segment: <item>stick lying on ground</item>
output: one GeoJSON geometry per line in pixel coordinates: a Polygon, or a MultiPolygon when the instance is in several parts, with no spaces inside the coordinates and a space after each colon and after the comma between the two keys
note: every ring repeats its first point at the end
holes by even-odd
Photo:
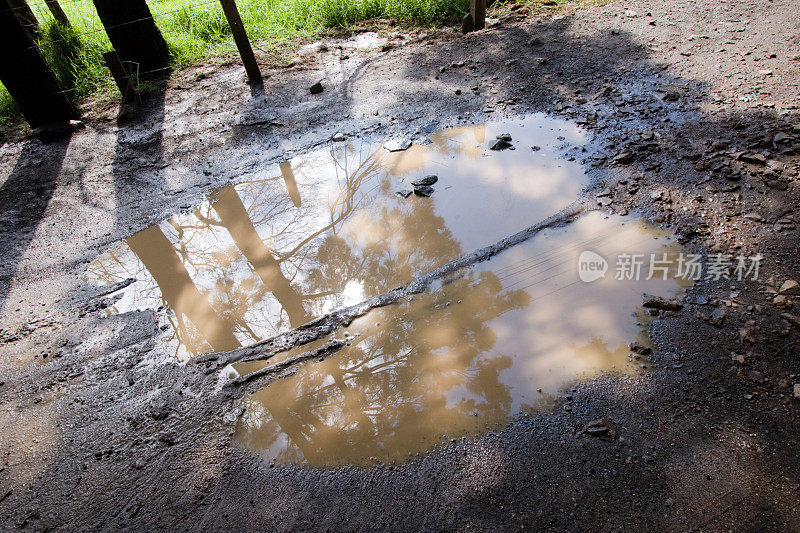
{"type": "MultiPolygon", "coordinates": [[[[349,325],[353,320],[376,308],[392,304],[406,296],[423,292],[435,281],[458,270],[488,259],[506,249],[527,240],[545,229],[562,226],[574,221],[577,217],[595,209],[586,199],[580,199],[556,214],[496,243],[483,248],[440,267],[418,278],[407,285],[373,297],[353,306],[330,313],[292,330],[249,346],[226,352],[217,352],[201,355],[189,361],[188,365],[202,368],[204,373],[209,374],[234,363],[262,360],[268,360],[278,353],[312,342],[332,333],[340,327],[349,325]]],[[[294,364],[314,357],[313,352],[308,352],[281,363],[279,368],[283,369],[294,364]]],[[[329,348],[316,357],[325,356],[338,350],[341,346],[329,348]]],[[[274,373],[278,365],[263,370],[265,375],[274,373]]]]}

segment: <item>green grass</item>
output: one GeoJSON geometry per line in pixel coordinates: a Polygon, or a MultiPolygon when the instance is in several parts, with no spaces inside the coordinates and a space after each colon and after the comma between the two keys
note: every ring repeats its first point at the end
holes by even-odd
{"type": "MultiPolygon", "coordinates": [[[[390,18],[404,24],[432,27],[459,21],[469,8],[469,0],[239,0],[237,4],[250,39],[262,51],[276,51],[290,39],[300,36],[308,36],[330,29],[345,28],[371,19],[390,18]]],[[[71,22],[73,28],[65,28],[55,22],[43,0],[27,0],[41,24],[39,46],[58,78],[73,100],[77,102],[86,97],[104,93],[114,94],[113,82],[102,58],[102,53],[111,47],[90,0],[60,0],[61,5],[71,22]]],[[[149,0],[148,5],[171,50],[177,68],[190,65],[210,56],[235,49],[227,23],[217,0],[149,0]]],[[[0,84],[0,125],[7,127],[19,125],[22,117],[6,89],[0,84]]]]}

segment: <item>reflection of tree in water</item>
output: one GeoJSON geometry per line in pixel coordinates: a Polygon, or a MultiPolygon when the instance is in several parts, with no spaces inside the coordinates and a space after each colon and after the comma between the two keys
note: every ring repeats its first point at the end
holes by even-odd
{"type": "Polygon", "coordinates": [[[434,215],[432,200],[416,198],[401,200],[390,195],[393,184],[381,152],[366,152],[349,145],[340,145],[312,156],[292,167],[287,161],[279,166],[280,174],[220,189],[190,214],[176,216],[164,225],[147,229],[126,241],[138,260],[132,261],[113,251],[91,265],[88,275],[109,284],[129,277],[147,279],[146,270],[156,282],[143,289],[138,283],[139,299],[148,299],[153,307],[164,304],[175,312],[167,315],[174,327],[174,335],[193,354],[211,350],[230,349],[297,326],[345,302],[344,289],[352,281],[358,286],[356,296],[374,295],[405,282],[460,255],[460,249],[440,217],[434,215]]]}
{"type": "Polygon", "coordinates": [[[431,201],[415,199],[405,205],[395,206],[384,206],[357,214],[344,231],[328,235],[310,258],[307,279],[304,283],[309,293],[332,295],[334,305],[342,305],[341,296],[348,282],[358,281],[364,294],[370,295],[379,294],[411,280],[419,274],[432,270],[462,254],[460,246],[446,226],[444,219],[435,215],[431,201]]]}
{"type": "Polygon", "coordinates": [[[412,301],[374,310],[353,326],[363,325],[363,334],[354,338],[351,346],[323,361],[303,366],[296,375],[277,381],[250,397],[244,420],[243,439],[254,448],[271,449],[280,461],[307,461],[312,464],[363,463],[373,456],[385,460],[402,460],[409,452],[424,451],[444,435],[455,436],[478,432],[486,426],[505,421],[510,413],[512,400],[509,388],[500,381],[500,372],[510,367],[513,359],[508,355],[489,355],[497,338],[487,323],[509,310],[522,308],[530,302],[525,291],[504,291],[494,273],[484,272],[477,279],[472,272],[452,283],[463,303],[443,301],[441,293],[419,295],[412,301]]]}

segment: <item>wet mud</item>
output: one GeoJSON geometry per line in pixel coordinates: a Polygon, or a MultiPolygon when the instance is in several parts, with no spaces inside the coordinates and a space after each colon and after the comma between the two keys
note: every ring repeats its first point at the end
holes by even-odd
{"type": "Polygon", "coordinates": [[[328,36],[280,61],[258,51],[266,75],[263,94],[246,87],[242,67],[225,59],[180,73],[120,121],[107,103],[87,106],[86,128],[49,145],[32,138],[3,138],[0,147],[0,466],[0,530],[95,531],[122,530],[540,530],[797,531],[800,494],[798,407],[798,182],[800,144],[796,8],[790,0],[766,2],[649,0],[632,5],[506,7],[484,30],[464,37],[456,28],[414,31],[387,25],[381,34],[328,36]],[[641,228],[645,250],[689,251],[707,261],[716,254],[764,256],[757,279],[702,279],[690,287],[671,279],[615,286],[617,242],[590,247],[590,278],[607,258],[605,277],[589,282],[552,275],[549,244],[585,242],[605,227],[614,235],[641,228]],[[643,309],[642,292],[666,297],[643,309]],[[309,91],[321,79],[324,92],[309,91]]]}

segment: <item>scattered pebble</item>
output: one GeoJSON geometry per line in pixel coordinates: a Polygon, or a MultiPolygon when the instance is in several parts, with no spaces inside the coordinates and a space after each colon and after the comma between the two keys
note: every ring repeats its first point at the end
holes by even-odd
{"type": "Polygon", "coordinates": [[[428,186],[432,186],[438,181],[438,177],[435,175],[429,175],[422,178],[412,181],[412,185],[416,187],[428,186]]]}
{"type": "Polygon", "coordinates": [[[617,432],[611,418],[601,418],[590,421],[584,428],[585,433],[591,436],[600,437],[609,440],[615,440],[617,432]]]}
{"type": "Polygon", "coordinates": [[[677,311],[683,308],[682,304],[678,301],[674,299],[666,299],[658,296],[648,295],[644,295],[642,307],[663,310],[677,311]]]}
{"type": "Polygon", "coordinates": [[[511,141],[511,136],[507,134],[502,135],[498,135],[496,140],[495,140],[490,147],[491,150],[498,151],[513,148],[511,141]]]}
{"type": "Polygon", "coordinates": [[[430,197],[434,191],[433,187],[427,186],[418,186],[420,187],[415,187],[414,191],[413,191],[415,195],[423,197],[430,197]]]}
{"type": "Polygon", "coordinates": [[[403,151],[408,149],[412,144],[412,140],[403,138],[405,139],[397,139],[391,140],[387,142],[383,145],[385,150],[390,152],[403,151]]]}
{"type": "Polygon", "coordinates": [[[796,281],[791,279],[784,282],[781,286],[778,292],[784,295],[800,295],[800,284],[796,281]]]}

